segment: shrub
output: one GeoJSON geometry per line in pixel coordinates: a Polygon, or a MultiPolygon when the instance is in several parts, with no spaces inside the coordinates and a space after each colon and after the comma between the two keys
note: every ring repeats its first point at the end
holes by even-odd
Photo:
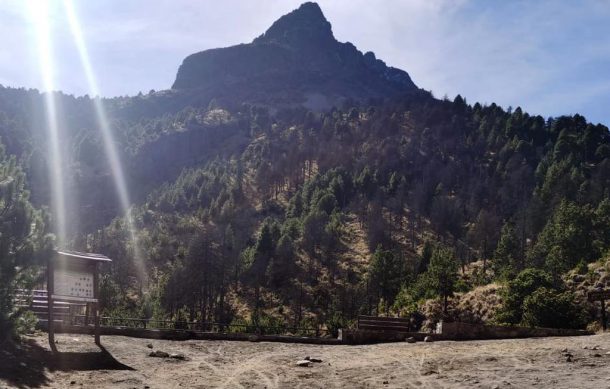
{"type": "Polygon", "coordinates": [[[553,288],[553,283],[551,275],[541,270],[531,268],[523,270],[515,279],[509,281],[502,295],[503,305],[499,311],[497,317],[497,321],[501,323],[513,324],[517,324],[521,322],[523,314],[523,303],[526,297],[531,296],[539,287],[553,288]]]}
{"type": "Polygon", "coordinates": [[[528,326],[558,328],[584,328],[586,324],[585,313],[574,301],[573,295],[569,292],[560,293],[554,290],[545,287],[541,287],[523,301],[523,309],[522,324],[528,326]]]}
{"type": "Polygon", "coordinates": [[[397,315],[402,317],[410,315],[416,312],[418,308],[417,300],[414,296],[412,288],[408,288],[403,285],[396,297],[393,304],[392,308],[392,312],[397,315]]]}
{"type": "Polygon", "coordinates": [[[348,324],[346,319],[342,314],[335,312],[327,318],[325,324],[328,331],[333,337],[338,337],[338,330],[343,328],[347,328],[348,324]]]}
{"type": "Polygon", "coordinates": [[[38,322],[38,319],[34,313],[30,311],[26,311],[21,313],[16,320],[15,325],[15,333],[18,335],[33,333],[38,322]]]}

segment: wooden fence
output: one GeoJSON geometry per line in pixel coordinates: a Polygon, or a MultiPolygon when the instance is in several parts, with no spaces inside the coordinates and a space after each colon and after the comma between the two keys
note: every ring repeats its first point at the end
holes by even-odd
{"type": "Polygon", "coordinates": [[[358,316],[357,327],[359,330],[382,331],[405,332],[409,332],[412,330],[410,320],[409,318],[390,317],[381,317],[360,315],[358,316]]]}
{"type": "MultiPolygon", "coordinates": [[[[140,318],[100,316],[100,326],[131,328],[138,329],[185,330],[199,332],[228,333],[240,333],[266,335],[292,335],[312,337],[326,337],[331,334],[323,327],[266,326],[250,324],[244,324],[177,320],[157,320],[140,318]]],[[[60,323],[71,326],[88,326],[92,321],[85,311],[85,304],[58,299],[54,299],[53,315],[55,323],[60,323]]],[[[46,290],[36,290],[30,291],[21,290],[16,294],[15,305],[20,308],[28,310],[34,313],[40,322],[46,326],[48,319],[48,303],[46,290]]]]}

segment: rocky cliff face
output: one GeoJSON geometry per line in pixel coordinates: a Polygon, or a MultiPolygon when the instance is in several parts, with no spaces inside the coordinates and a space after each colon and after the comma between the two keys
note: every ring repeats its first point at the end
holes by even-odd
{"type": "Polygon", "coordinates": [[[250,43],[224,48],[207,50],[188,56],[181,65],[172,89],[194,91],[210,97],[225,98],[236,101],[249,101],[282,104],[302,104],[311,108],[325,108],[344,99],[365,100],[369,98],[389,97],[409,93],[418,90],[407,73],[399,69],[389,67],[371,52],[363,54],[352,44],[338,42],[333,35],[331,26],[316,3],[305,3],[295,10],[279,19],[263,34],[250,43]]]}

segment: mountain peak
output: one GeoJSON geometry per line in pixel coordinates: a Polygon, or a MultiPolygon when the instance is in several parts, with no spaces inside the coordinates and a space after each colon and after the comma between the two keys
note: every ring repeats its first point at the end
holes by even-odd
{"type": "Polygon", "coordinates": [[[316,3],[310,2],[303,4],[297,9],[279,18],[270,28],[251,43],[222,48],[205,50],[188,56],[181,65],[172,88],[179,90],[196,90],[197,99],[202,101],[213,98],[235,101],[263,102],[275,105],[302,105],[312,109],[325,109],[346,99],[365,101],[370,98],[384,98],[413,92],[419,90],[406,72],[388,66],[371,52],[363,54],[352,44],[338,42],[333,35],[331,26],[316,3]]]}
{"type": "Polygon", "coordinates": [[[331,24],[328,22],[318,4],[314,2],[307,2],[302,4],[299,8],[283,16],[275,22],[272,25],[264,34],[255,39],[253,43],[273,43],[301,48],[311,46],[319,47],[322,45],[328,45],[336,42],[332,32],[331,24]]]}

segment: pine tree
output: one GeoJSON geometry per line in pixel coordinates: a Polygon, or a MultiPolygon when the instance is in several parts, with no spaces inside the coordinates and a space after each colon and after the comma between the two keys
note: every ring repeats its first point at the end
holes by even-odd
{"type": "Polygon", "coordinates": [[[4,337],[9,336],[13,333],[14,323],[20,312],[14,310],[13,300],[16,288],[31,288],[36,277],[35,266],[41,263],[43,259],[51,254],[53,243],[52,237],[48,235],[45,215],[41,211],[34,209],[29,200],[29,193],[25,188],[25,176],[14,157],[7,157],[3,146],[0,143],[0,341],[4,337]]]}
{"type": "Polygon", "coordinates": [[[595,211],[594,216],[595,245],[597,250],[602,254],[609,250],[610,250],[610,198],[607,197],[599,203],[595,211]]]}
{"type": "Polygon", "coordinates": [[[496,278],[508,278],[521,268],[521,265],[518,260],[520,251],[520,244],[514,228],[511,223],[505,223],[502,229],[498,244],[494,253],[492,266],[496,278]]]}
{"type": "Polygon", "coordinates": [[[559,205],[539,236],[538,240],[529,254],[530,263],[536,266],[545,268],[553,274],[558,275],[571,269],[581,261],[588,262],[596,258],[598,254],[594,249],[592,232],[592,212],[589,206],[581,207],[574,203],[564,200],[559,205]]]}
{"type": "Polygon", "coordinates": [[[405,268],[403,259],[391,251],[383,249],[380,244],[375,251],[371,259],[369,274],[370,287],[377,292],[378,298],[382,299],[388,309],[393,302],[405,278],[405,268]]]}
{"type": "Polygon", "coordinates": [[[453,295],[455,288],[455,284],[457,280],[457,276],[458,264],[453,254],[449,249],[441,247],[437,247],[433,253],[431,259],[428,272],[428,276],[432,287],[436,293],[443,301],[443,311],[446,315],[448,306],[448,298],[453,295]]]}

